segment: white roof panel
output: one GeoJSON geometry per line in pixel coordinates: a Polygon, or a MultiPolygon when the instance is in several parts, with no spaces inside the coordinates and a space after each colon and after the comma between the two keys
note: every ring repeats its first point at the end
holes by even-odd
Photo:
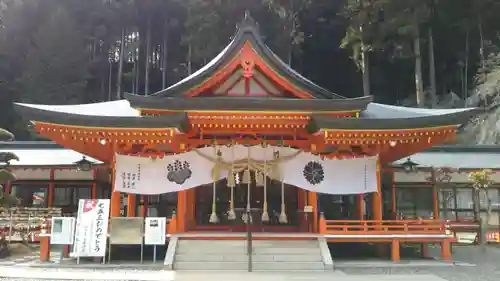
{"type": "MultiPolygon", "coordinates": [[[[447,167],[459,169],[500,169],[500,158],[498,153],[472,152],[426,152],[422,153],[418,153],[410,156],[411,160],[419,165],[419,167],[447,167]]],[[[392,163],[396,165],[400,165],[406,161],[406,158],[405,158],[392,163]]]]}
{"type": "Polygon", "coordinates": [[[16,103],[23,106],[44,110],[75,114],[91,116],[102,116],[125,117],[133,117],[140,116],[140,112],[131,107],[129,101],[125,100],[117,100],[119,101],[114,101],[95,103],[89,104],[67,105],[40,105],[36,104],[16,103]]]}
{"type": "MultiPolygon", "coordinates": [[[[18,156],[19,161],[12,161],[11,164],[13,166],[61,166],[72,165],[76,162],[82,159],[84,155],[75,151],[67,149],[0,149],[0,153],[5,152],[11,152],[18,156]]],[[[90,157],[87,157],[86,159],[97,164],[102,164],[102,162],[97,160],[90,157]]]]}

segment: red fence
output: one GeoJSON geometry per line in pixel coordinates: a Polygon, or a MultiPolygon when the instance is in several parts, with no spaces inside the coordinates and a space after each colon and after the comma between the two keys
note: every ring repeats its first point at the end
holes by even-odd
{"type": "Polygon", "coordinates": [[[370,220],[330,220],[320,219],[320,234],[339,235],[374,235],[407,234],[446,234],[446,227],[445,222],[436,220],[384,220],[380,221],[370,220]]]}

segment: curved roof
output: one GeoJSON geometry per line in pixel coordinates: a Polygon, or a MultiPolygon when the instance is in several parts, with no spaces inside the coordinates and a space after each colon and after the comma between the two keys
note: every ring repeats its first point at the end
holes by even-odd
{"type": "MultiPolygon", "coordinates": [[[[366,109],[360,113],[359,118],[341,118],[313,113],[313,119],[318,129],[380,130],[406,129],[461,125],[477,114],[477,110],[473,108],[437,110],[412,108],[369,103],[366,109]]],[[[80,105],[66,106],[66,111],[58,110],[49,110],[47,105],[18,104],[14,105],[17,112],[28,120],[65,125],[75,126],[114,128],[154,128],[158,129],[165,128],[176,128],[182,130],[183,126],[188,119],[185,112],[168,115],[156,116],[139,116],[123,115],[107,116],[105,111],[98,112],[95,108],[103,108],[103,103],[85,105],[88,111],[80,111],[79,114],[71,113],[71,107],[84,108],[80,105]]],[[[273,103],[282,102],[282,99],[271,99],[266,102],[257,99],[253,104],[245,99],[238,99],[240,110],[252,111],[265,110],[269,107],[275,108],[273,103]]],[[[312,100],[290,99],[283,111],[291,111],[291,108],[296,109],[303,105],[302,111],[308,111],[307,105],[321,107],[318,103],[323,102],[326,109],[330,106],[329,101],[321,100],[312,100]]],[[[182,101],[197,101],[197,106],[191,110],[203,110],[203,106],[213,108],[214,104],[206,101],[217,99],[191,98],[187,99],[173,99],[179,104],[172,104],[172,108],[177,106],[181,112],[184,107],[194,104],[182,104],[182,101]]],[[[233,104],[221,103],[218,110],[222,110],[226,107],[234,110],[233,104]]],[[[109,107],[108,111],[113,110],[109,107]]]]}
{"type": "Polygon", "coordinates": [[[238,31],[232,40],[214,59],[194,73],[171,86],[165,89],[152,94],[151,96],[166,97],[176,97],[181,96],[186,92],[200,84],[211,77],[219,69],[231,61],[241,49],[246,42],[250,42],[253,48],[262,59],[266,61],[271,67],[275,71],[297,87],[312,95],[313,98],[326,99],[347,99],[344,97],[333,93],[319,86],[301,75],[280,59],[263,41],[258,29],[257,25],[247,11],[244,19],[238,27],[238,31]]]}
{"type": "MultiPolygon", "coordinates": [[[[186,113],[181,113],[164,116],[132,116],[128,115],[122,116],[106,116],[104,112],[98,115],[86,112],[90,114],[78,114],[67,112],[42,109],[45,106],[40,104],[41,108],[37,105],[27,104],[14,104],[15,110],[27,120],[71,126],[93,127],[114,128],[159,128],[175,128],[182,130],[182,124],[187,118],[186,113]]],[[[103,103],[89,104],[89,108],[93,105],[99,107],[103,103]]]]}
{"type": "Polygon", "coordinates": [[[181,111],[207,110],[218,111],[230,111],[234,110],[245,111],[278,111],[301,112],[321,112],[344,111],[360,111],[365,110],[372,100],[372,97],[364,97],[349,99],[299,99],[279,98],[257,97],[193,97],[189,98],[175,97],[146,96],[126,94],[125,96],[130,102],[132,107],[137,108],[160,109],[164,110],[181,111]]]}
{"type": "Polygon", "coordinates": [[[371,130],[384,129],[388,130],[395,129],[410,129],[462,125],[468,122],[473,116],[477,115],[478,110],[474,108],[456,109],[439,109],[441,110],[429,109],[413,108],[397,106],[393,106],[374,103],[370,103],[365,111],[361,112],[359,118],[332,118],[328,116],[320,115],[314,115],[314,121],[317,127],[323,129],[340,129],[363,130],[371,130]]]}

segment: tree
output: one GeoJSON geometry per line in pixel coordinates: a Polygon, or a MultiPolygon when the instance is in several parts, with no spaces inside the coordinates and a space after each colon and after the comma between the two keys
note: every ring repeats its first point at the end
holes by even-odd
{"type": "Polygon", "coordinates": [[[24,94],[24,101],[35,103],[53,103],[57,104],[80,103],[84,100],[83,95],[85,91],[88,74],[88,60],[83,39],[77,26],[63,6],[59,7],[41,24],[33,39],[32,46],[28,51],[26,57],[27,64],[18,82],[24,94]]]}
{"type": "MultiPolygon", "coordinates": [[[[0,207],[7,207],[17,202],[17,198],[5,193],[4,189],[4,185],[9,182],[14,181],[16,178],[14,174],[9,170],[10,161],[19,159],[14,153],[4,152],[0,154],[0,207]]],[[[8,244],[5,233],[5,229],[0,229],[0,258],[3,258],[9,255],[9,251],[8,244]]],[[[0,140],[11,140],[14,138],[12,134],[4,129],[0,129],[0,140]]]]}
{"type": "MultiPolygon", "coordinates": [[[[480,212],[481,208],[480,193],[483,192],[486,200],[486,207],[487,211],[486,215],[486,219],[484,220],[479,216],[480,227],[480,231],[479,235],[482,246],[487,243],[486,238],[486,234],[489,226],[490,216],[491,218],[492,201],[489,195],[489,189],[494,183],[490,176],[494,173],[489,169],[482,169],[482,170],[469,173],[469,180],[472,184],[474,191],[474,201],[475,209],[480,212]]],[[[478,213],[477,211],[474,213],[478,213]]]]}
{"type": "MultiPolygon", "coordinates": [[[[438,168],[432,167],[430,177],[426,180],[430,181],[433,186],[434,192],[442,195],[438,197],[442,204],[443,214],[445,220],[449,219],[448,218],[448,205],[449,201],[453,198],[453,195],[445,192],[444,189],[449,186],[452,179],[452,174],[457,170],[449,167],[442,167],[438,168]]],[[[434,217],[438,217],[439,214],[434,214],[434,217]]]]}

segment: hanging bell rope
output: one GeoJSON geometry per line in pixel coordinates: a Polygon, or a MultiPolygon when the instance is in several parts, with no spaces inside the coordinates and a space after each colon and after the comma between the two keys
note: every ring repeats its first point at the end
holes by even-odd
{"type": "Polygon", "coordinates": [[[242,216],[242,220],[247,224],[249,219],[251,222],[251,217],[252,216],[248,217],[247,213],[249,213],[251,209],[251,203],[250,205],[251,199],[251,188],[250,169],[250,146],[248,146],[247,155],[248,169],[244,171],[243,178],[245,181],[245,173],[248,172],[248,181],[246,182],[247,184],[247,202],[246,211],[242,216]]]}
{"type": "Polygon", "coordinates": [[[263,199],[264,197],[263,208],[262,216],[261,218],[262,222],[269,222],[268,206],[267,197],[267,160],[266,156],[267,149],[267,145],[265,145],[264,148],[264,168],[263,179],[263,183],[264,189],[263,187],[264,194],[263,199]]]}
{"type": "Polygon", "coordinates": [[[264,185],[265,178],[264,173],[263,173],[259,171],[255,171],[255,176],[256,186],[259,187],[263,187],[264,185]]]}
{"type": "MultiPolygon", "coordinates": [[[[283,224],[287,224],[288,222],[287,216],[286,214],[285,195],[285,190],[284,192],[285,186],[283,180],[281,177],[281,173],[280,172],[279,177],[281,184],[281,211],[279,219],[279,222],[283,224]]],[[[281,147],[283,147],[283,141],[282,139],[281,147]]],[[[279,158],[279,153],[275,156],[279,158]]]]}
{"type": "Polygon", "coordinates": [[[234,190],[236,186],[236,175],[234,171],[234,162],[235,158],[234,143],[232,143],[231,146],[232,167],[228,175],[228,185],[230,189],[230,208],[228,212],[228,220],[234,220],[236,219],[236,215],[234,209],[234,190]]]}
{"type": "MultiPolygon", "coordinates": [[[[214,224],[219,222],[219,219],[216,213],[216,188],[218,177],[218,176],[214,174],[215,171],[211,171],[213,172],[213,193],[212,208],[212,212],[209,219],[209,222],[214,224]]],[[[215,140],[214,139],[213,152],[214,150],[214,155],[216,158],[220,158],[221,157],[216,154],[218,154],[216,148],[215,144],[215,140]]]]}

